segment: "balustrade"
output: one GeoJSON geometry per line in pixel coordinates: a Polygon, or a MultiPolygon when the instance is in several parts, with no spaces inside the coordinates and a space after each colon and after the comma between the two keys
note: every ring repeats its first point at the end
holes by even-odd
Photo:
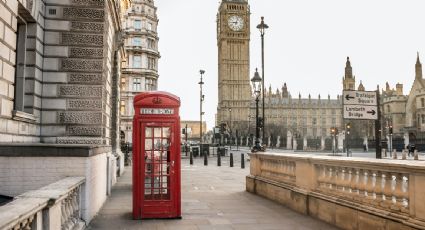
{"type": "Polygon", "coordinates": [[[44,225],[51,229],[60,229],[65,230],[80,229],[85,225],[81,218],[81,206],[80,208],[82,190],[81,189],[85,179],[80,177],[69,177],[47,186],[21,195],[11,202],[5,205],[0,207],[0,229],[9,230],[37,230],[44,225]],[[52,220],[58,217],[60,217],[60,220],[52,220]],[[48,214],[43,216],[42,212],[48,214]],[[60,208],[54,208],[58,206],[60,208]],[[57,223],[59,225],[53,225],[57,223]]]}
{"type": "Polygon", "coordinates": [[[408,191],[408,174],[396,173],[391,172],[358,168],[343,167],[328,165],[316,165],[318,190],[325,193],[342,196],[346,198],[351,199],[365,203],[369,203],[377,207],[386,208],[390,208],[393,210],[407,212],[409,198],[408,191]]]}
{"type": "MultiPolygon", "coordinates": [[[[258,190],[263,195],[273,199],[276,195],[275,189],[285,189],[302,196],[313,196],[312,202],[303,203],[301,199],[287,199],[282,197],[278,200],[285,199],[284,204],[292,204],[298,209],[306,205],[305,210],[318,211],[316,204],[320,206],[321,202],[329,202],[346,207],[357,212],[373,213],[383,219],[388,219],[415,228],[425,229],[425,206],[422,188],[425,183],[425,163],[420,161],[373,159],[328,157],[327,156],[267,153],[256,153],[251,155],[251,175],[247,177],[247,190],[255,192],[258,187],[270,183],[277,186],[273,189],[264,189],[258,190]],[[255,181],[262,181],[258,185],[255,181]],[[414,184],[409,183],[414,180],[414,184]]],[[[338,215],[331,210],[327,210],[327,215],[338,215]]]]}

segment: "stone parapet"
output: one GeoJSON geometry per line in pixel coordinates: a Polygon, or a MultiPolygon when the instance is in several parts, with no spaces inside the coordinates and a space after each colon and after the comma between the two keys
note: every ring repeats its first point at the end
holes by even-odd
{"type": "Polygon", "coordinates": [[[335,225],[343,229],[425,229],[425,193],[423,189],[425,185],[425,161],[409,161],[360,158],[343,158],[326,156],[274,153],[252,153],[251,158],[251,171],[246,182],[247,191],[263,196],[276,201],[304,214],[309,215],[335,225]]]}
{"type": "Polygon", "coordinates": [[[19,196],[11,202],[5,205],[0,207],[0,229],[36,229],[82,229],[86,226],[82,216],[82,199],[85,180],[84,177],[68,177],[37,190],[30,191],[19,196]]]}

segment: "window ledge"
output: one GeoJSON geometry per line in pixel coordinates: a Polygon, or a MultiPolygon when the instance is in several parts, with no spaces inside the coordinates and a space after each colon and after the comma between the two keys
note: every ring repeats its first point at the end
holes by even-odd
{"type": "Polygon", "coordinates": [[[36,122],[38,117],[37,117],[32,114],[31,114],[24,112],[16,110],[13,110],[12,114],[13,116],[13,120],[15,120],[27,122],[34,123],[36,122]]]}

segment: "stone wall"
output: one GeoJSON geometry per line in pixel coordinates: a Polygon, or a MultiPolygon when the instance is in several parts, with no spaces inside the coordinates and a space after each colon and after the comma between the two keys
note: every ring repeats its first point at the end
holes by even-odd
{"type": "Polygon", "coordinates": [[[250,174],[246,179],[246,187],[247,191],[263,196],[289,207],[298,212],[320,219],[343,229],[392,229],[396,230],[413,229],[425,229],[425,193],[422,188],[425,183],[425,165],[422,161],[390,160],[363,158],[344,158],[310,155],[267,153],[251,154],[250,174]]]}

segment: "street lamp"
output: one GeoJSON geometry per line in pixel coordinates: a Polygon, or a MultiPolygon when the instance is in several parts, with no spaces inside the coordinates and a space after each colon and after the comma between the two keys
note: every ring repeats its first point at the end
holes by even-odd
{"type": "Polygon", "coordinates": [[[230,115],[229,130],[230,142],[230,146],[229,146],[231,150],[233,138],[232,133],[232,108],[228,108],[229,113],[230,115]]]}
{"type": "MultiPolygon", "coordinates": [[[[202,91],[202,87],[204,83],[203,80],[203,75],[205,72],[204,70],[200,70],[200,82],[198,83],[200,86],[200,144],[202,145],[203,141],[203,130],[202,125],[203,127],[202,120],[202,116],[204,115],[203,108],[202,110],[203,103],[205,96],[202,91]]],[[[202,146],[200,146],[201,149],[202,147],[202,146]]]]}
{"type": "Polygon", "coordinates": [[[265,92],[264,85],[265,87],[264,78],[265,78],[264,73],[264,40],[265,30],[269,28],[269,26],[268,25],[264,23],[264,17],[261,17],[261,22],[258,26],[257,24],[257,29],[259,29],[261,37],[261,50],[262,64],[262,109],[263,125],[263,129],[262,134],[263,140],[265,137],[265,98],[264,94],[265,92]]]}
{"type": "Polygon", "coordinates": [[[259,144],[260,133],[259,120],[259,110],[258,105],[259,101],[259,97],[261,93],[261,86],[262,78],[259,76],[258,69],[256,69],[254,76],[251,80],[253,87],[255,97],[256,105],[256,129],[255,144],[252,150],[255,151],[260,151],[261,149],[260,145],[259,144]]]}

